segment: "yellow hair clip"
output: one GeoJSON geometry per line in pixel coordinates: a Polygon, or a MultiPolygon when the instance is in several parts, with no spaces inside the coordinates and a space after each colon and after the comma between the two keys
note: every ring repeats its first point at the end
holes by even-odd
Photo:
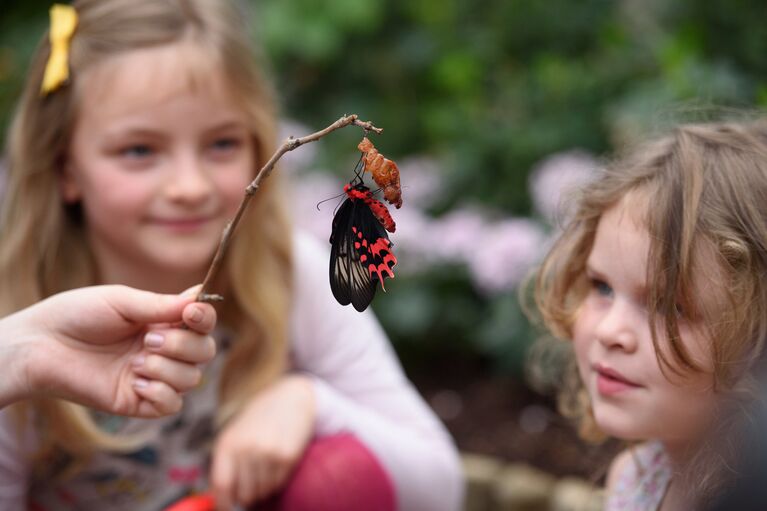
{"type": "Polygon", "coordinates": [[[44,96],[60,87],[69,77],[69,66],[68,62],[70,41],[77,25],[77,14],[74,8],[68,5],[54,4],[50,10],[50,28],[49,32],[51,51],[46,66],[40,93],[44,96]]]}

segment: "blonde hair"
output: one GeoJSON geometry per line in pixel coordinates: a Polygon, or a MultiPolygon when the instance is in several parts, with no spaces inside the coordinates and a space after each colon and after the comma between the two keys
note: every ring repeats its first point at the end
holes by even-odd
{"type": "MultiPolygon", "coordinates": [[[[647,270],[649,320],[656,354],[664,372],[680,376],[704,370],[680,342],[677,306],[702,324],[713,363],[714,390],[741,403],[754,399],[751,371],[762,354],[767,324],[767,213],[767,122],[757,122],[694,124],[679,126],[669,135],[637,148],[603,169],[597,179],[581,191],[574,215],[536,273],[535,301],[545,326],[557,337],[572,340],[572,329],[588,287],[584,270],[602,213],[629,194],[643,198],[643,220],[651,239],[647,270]],[[703,299],[693,277],[707,275],[716,300],[703,299]]],[[[563,413],[578,419],[582,434],[595,441],[602,436],[593,420],[590,403],[580,378],[568,378],[560,398],[563,413]]],[[[708,492],[719,484],[723,470],[707,467],[701,462],[692,462],[687,473],[696,493],[708,492]]]]}
{"type": "MultiPolygon", "coordinates": [[[[58,182],[78,109],[78,79],[86,70],[124,52],[185,41],[197,46],[204,55],[212,58],[228,79],[229,90],[248,116],[256,151],[254,175],[276,148],[276,122],[272,92],[257,67],[243,15],[232,3],[219,0],[80,0],[73,3],[80,19],[70,47],[70,82],[44,98],[38,94],[50,48],[46,35],[36,53],[9,133],[9,169],[6,198],[0,216],[0,315],[8,314],[63,290],[97,283],[95,260],[85,239],[83,222],[62,200],[58,182]]],[[[280,178],[277,172],[262,184],[233,240],[219,284],[227,287],[227,299],[220,313],[220,321],[232,327],[236,335],[223,370],[219,391],[220,403],[218,421],[225,421],[257,390],[278,376],[286,366],[291,277],[291,240],[288,215],[280,194],[280,178]]],[[[130,442],[101,433],[85,408],[51,399],[35,401],[31,406],[40,413],[47,448],[57,447],[81,458],[97,448],[128,448],[130,442]]]]}

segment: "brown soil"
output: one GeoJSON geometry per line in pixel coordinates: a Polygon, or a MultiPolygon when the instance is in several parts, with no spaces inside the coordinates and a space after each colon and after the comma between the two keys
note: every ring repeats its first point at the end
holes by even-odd
{"type": "Polygon", "coordinates": [[[579,438],[571,423],[557,414],[553,399],[534,392],[517,379],[492,373],[476,363],[441,361],[429,368],[409,369],[408,373],[419,390],[446,425],[462,452],[492,455],[505,461],[526,463],[558,476],[571,475],[583,477],[597,483],[601,481],[606,469],[618,446],[614,444],[595,446],[586,443],[579,438]]]}

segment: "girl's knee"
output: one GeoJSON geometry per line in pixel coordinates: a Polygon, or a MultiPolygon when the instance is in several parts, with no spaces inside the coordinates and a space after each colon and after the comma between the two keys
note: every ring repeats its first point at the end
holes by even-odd
{"type": "Polygon", "coordinates": [[[279,509],[283,511],[341,511],[365,509],[373,511],[393,511],[395,507],[394,487],[388,475],[375,457],[358,439],[349,433],[315,439],[309,446],[303,458],[282,494],[279,509]]]}

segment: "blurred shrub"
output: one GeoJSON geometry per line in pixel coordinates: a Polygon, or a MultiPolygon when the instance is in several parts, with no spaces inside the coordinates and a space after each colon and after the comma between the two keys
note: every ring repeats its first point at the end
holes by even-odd
{"type": "MultiPolygon", "coordinates": [[[[439,209],[470,199],[516,214],[531,212],[525,179],[531,166],[548,154],[577,147],[599,155],[655,124],[669,105],[687,101],[741,106],[767,102],[767,38],[759,20],[767,7],[757,0],[734,3],[682,1],[551,0],[547,2],[442,0],[385,1],[381,0],[317,2],[309,0],[259,0],[254,15],[274,66],[288,114],[315,127],[345,112],[357,112],[387,128],[381,149],[396,156],[427,152],[442,159],[442,177],[447,184],[439,209]]],[[[335,147],[349,147],[334,140],[335,147]]]]}
{"type": "MultiPolygon", "coordinates": [[[[500,369],[516,371],[532,334],[517,305],[515,288],[532,261],[528,253],[519,258],[503,254],[525,251],[533,239],[542,250],[551,228],[547,187],[583,170],[583,156],[588,160],[677,118],[705,112],[708,105],[740,107],[767,106],[767,37],[763,27],[766,5],[761,1],[563,0],[547,1],[471,0],[251,0],[254,24],[267,52],[286,115],[312,130],[353,111],[387,130],[374,141],[383,153],[399,162],[414,156],[437,169],[431,185],[437,191],[427,200],[411,191],[407,165],[403,171],[406,209],[393,213],[401,229],[392,239],[402,247],[402,270],[387,292],[377,298],[374,306],[402,352],[417,357],[434,349],[449,349],[494,360],[500,369]],[[529,174],[554,154],[571,158],[554,180],[541,179],[529,194],[529,174]],[[468,241],[455,231],[460,228],[475,236],[468,241]],[[460,245],[471,254],[447,253],[460,245]]],[[[35,41],[45,28],[48,0],[3,0],[0,9],[0,118],[5,126],[35,41]]],[[[322,141],[310,164],[348,178],[354,163],[358,133],[348,129],[322,141]]],[[[315,196],[310,204],[333,195],[315,196]]]]}
{"type": "MultiPolygon", "coordinates": [[[[404,192],[406,207],[393,213],[401,230],[391,236],[401,252],[402,269],[386,294],[380,293],[373,305],[402,352],[425,362],[436,349],[491,359],[499,370],[517,372],[534,333],[519,308],[516,289],[519,279],[491,290],[476,270],[483,267],[502,281],[505,274],[525,273],[531,261],[526,257],[498,257],[499,243],[491,243],[492,234],[503,237],[496,225],[530,216],[544,235],[552,233],[554,204],[563,180],[578,183],[597,163],[594,157],[676,121],[706,117],[710,106],[744,108],[767,105],[767,38],[760,21],[766,8],[762,2],[624,1],[599,0],[534,2],[491,0],[481,2],[425,0],[315,3],[308,0],[259,0],[255,17],[273,65],[288,115],[315,128],[346,112],[355,112],[387,129],[375,142],[391,158],[427,154],[437,169],[437,197],[425,202],[404,192]],[[461,242],[471,254],[449,258],[443,253],[461,242]],[[529,184],[531,172],[537,168],[547,175],[529,184]],[[418,269],[404,267],[415,259],[418,269]],[[484,230],[489,236],[477,236],[476,229],[484,230]],[[418,233],[407,232],[409,223],[418,233]]],[[[348,154],[357,134],[345,133],[324,142],[315,163],[348,177],[354,156],[348,154]]],[[[408,187],[413,173],[404,165],[403,184],[408,187]]],[[[533,242],[528,237],[519,250],[533,242]]]]}

